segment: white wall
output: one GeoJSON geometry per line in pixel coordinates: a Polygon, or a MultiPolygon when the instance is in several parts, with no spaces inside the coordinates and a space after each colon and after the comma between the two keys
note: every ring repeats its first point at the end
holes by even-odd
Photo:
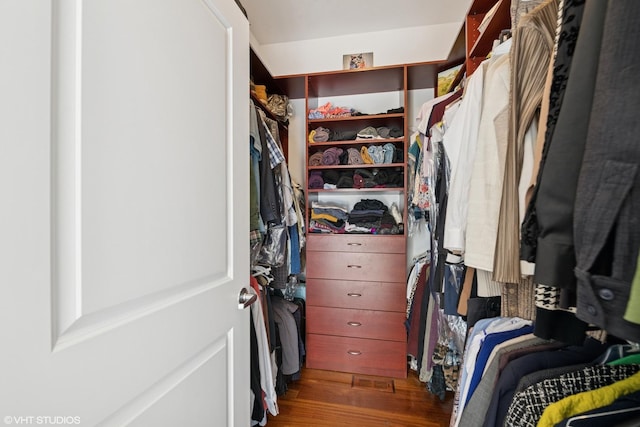
{"type": "Polygon", "coordinates": [[[305,124],[306,126],[305,115],[305,99],[291,99],[290,102],[294,112],[289,122],[288,133],[289,138],[288,153],[288,165],[290,174],[293,180],[301,184],[304,189],[306,185],[305,172],[305,154],[306,146],[305,141],[306,135],[305,124]]]}
{"type": "Polygon", "coordinates": [[[461,27],[461,23],[449,23],[444,24],[356,34],[343,36],[283,43],[261,44],[251,35],[251,46],[273,76],[280,76],[341,70],[343,66],[343,54],[373,52],[373,66],[379,66],[426,62],[445,60],[449,53],[461,27]]]}

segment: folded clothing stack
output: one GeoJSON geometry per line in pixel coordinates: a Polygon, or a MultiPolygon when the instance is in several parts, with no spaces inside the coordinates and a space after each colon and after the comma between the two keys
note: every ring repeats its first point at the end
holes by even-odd
{"type": "Polygon", "coordinates": [[[348,170],[339,171],[331,169],[319,171],[315,170],[310,172],[308,180],[308,188],[313,189],[317,189],[354,188],[358,189],[363,188],[395,188],[402,187],[403,183],[403,171],[399,167],[393,170],[387,169],[368,169],[360,168],[352,171],[348,170]]]}
{"type": "Polygon", "coordinates": [[[353,209],[350,211],[345,228],[346,232],[353,233],[390,234],[398,234],[402,233],[402,228],[397,222],[394,216],[389,211],[388,207],[381,201],[374,199],[363,199],[355,204],[353,209]]]}
{"type": "Polygon", "coordinates": [[[308,116],[309,120],[310,119],[332,118],[337,117],[347,117],[352,115],[352,113],[356,111],[346,107],[339,107],[333,106],[331,102],[327,102],[327,103],[315,109],[309,109],[308,116]]]}
{"type": "Polygon", "coordinates": [[[320,126],[320,127],[310,131],[308,139],[310,143],[332,141],[344,141],[355,140],[357,135],[356,131],[334,131],[328,128],[320,126]]]}
{"type": "Polygon", "coordinates": [[[311,218],[309,226],[309,231],[313,233],[344,233],[345,229],[346,221],[348,217],[348,210],[342,206],[336,205],[324,204],[317,202],[312,202],[311,218]]]}
{"type": "Polygon", "coordinates": [[[322,158],[322,165],[340,165],[340,155],[344,152],[341,148],[336,147],[332,147],[323,151],[322,158]]]}

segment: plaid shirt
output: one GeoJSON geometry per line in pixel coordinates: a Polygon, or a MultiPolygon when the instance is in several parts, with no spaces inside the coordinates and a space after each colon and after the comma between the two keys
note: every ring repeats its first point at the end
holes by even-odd
{"type": "Polygon", "coordinates": [[[282,151],[277,143],[273,137],[268,126],[263,123],[264,128],[267,141],[267,145],[269,153],[270,166],[272,170],[274,168],[285,160],[284,155],[282,151]]]}

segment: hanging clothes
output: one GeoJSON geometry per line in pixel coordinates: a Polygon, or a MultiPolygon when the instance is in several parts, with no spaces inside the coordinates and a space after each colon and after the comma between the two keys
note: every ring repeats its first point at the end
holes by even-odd
{"type": "Polygon", "coordinates": [[[628,73],[640,69],[640,55],[628,55],[629,49],[637,49],[637,38],[640,34],[637,26],[640,15],[640,3],[626,0],[608,3],[600,53],[591,117],[583,161],[578,182],[574,215],[577,287],[577,317],[589,323],[594,324],[623,339],[640,342],[640,325],[629,322],[623,318],[630,291],[640,247],[640,227],[637,208],[640,204],[640,145],[629,135],[637,135],[640,130],[640,122],[630,109],[635,109],[640,98],[640,83],[628,73]],[[623,38],[620,31],[626,31],[623,38]]]}
{"type": "Polygon", "coordinates": [[[465,264],[480,270],[491,272],[493,268],[500,206],[500,197],[502,191],[508,132],[508,106],[510,82],[510,57],[509,52],[512,43],[511,38],[498,46],[494,51],[487,68],[486,87],[487,96],[484,97],[478,133],[478,144],[475,161],[472,166],[468,203],[467,226],[465,245],[465,264]]]}
{"type": "MultiPolygon", "coordinates": [[[[521,177],[525,152],[525,136],[534,119],[541,100],[549,63],[554,44],[554,38],[558,13],[558,0],[548,0],[520,19],[514,33],[511,54],[511,86],[509,108],[509,143],[507,147],[504,181],[500,209],[493,273],[494,280],[507,283],[518,283],[520,276],[519,245],[520,239],[520,213],[518,187],[521,177]]],[[[536,136],[531,135],[528,143],[531,147],[536,136]]]]}
{"type": "Polygon", "coordinates": [[[561,375],[557,377],[544,380],[529,387],[523,391],[515,395],[507,414],[505,421],[506,425],[517,427],[536,427],[544,411],[550,404],[568,396],[585,391],[610,385],[616,382],[627,378],[640,371],[640,365],[624,365],[622,366],[597,366],[587,367],[581,370],[561,375]]]}

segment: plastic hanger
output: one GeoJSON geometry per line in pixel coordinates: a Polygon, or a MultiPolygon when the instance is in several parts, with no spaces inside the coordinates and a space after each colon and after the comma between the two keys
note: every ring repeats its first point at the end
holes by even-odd
{"type": "Polygon", "coordinates": [[[627,356],[633,354],[640,352],[640,344],[634,343],[629,342],[628,344],[618,344],[612,345],[608,347],[604,354],[596,359],[596,364],[603,365],[609,363],[627,356]]]}

